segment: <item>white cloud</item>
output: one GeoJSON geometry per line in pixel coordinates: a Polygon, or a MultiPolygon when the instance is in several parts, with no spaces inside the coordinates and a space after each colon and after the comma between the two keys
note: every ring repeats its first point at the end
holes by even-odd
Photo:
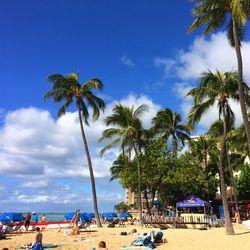
{"type": "MultiPolygon", "coordinates": [[[[1,176],[39,175],[46,176],[76,177],[80,176],[84,177],[88,177],[89,173],[81,136],[77,112],[69,112],[57,120],[53,119],[49,112],[31,107],[31,108],[20,109],[7,113],[4,119],[4,125],[0,129],[0,163],[1,176]],[[57,170],[63,169],[62,172],[57,170]]],[[[109,168],[112,164],[113,159],[105,158],[99,159],[99,152],[101,145],[97,144],[102,132],[106,128],[104,122],[104,116],[110,114],[117,101],[108,104],[105,115],[101,115],[100,119],[96,122],[91,121],[89,127],[85,126],[86,133],[93,160],[93,164],[96,177],[104,177],[109,176],[109,168]]],[[[151,99],[146,96],[136,96],[132,94],[120,100],[122,104],[130,106],[133,105],[136,107],[143,103],[148,105],[150,109],[143,117],[143,122],[145,126],[149,127],[152,118],[160,108],[151,99]]]]}
{"type": "MultiPolygon", "coordinates": [[[[10,207],[12,210],[17,204],[21,204],[19,208],[24,210],[28,210],[30,205],[36,210],[49,208],[53,210],[53,207],[57,210],[61,204],[66,204],[70,208],[75,201],[82,202],[82,204],[87,204],[89,210],[92,206],[92,196],[90,190],[89,171],[80,132],[77,112],[69,112],[58,119],[54,119],[48,111],[31,107],[29,108],[23,108],[4,113],[0,130],[0,177],[3,182],[0,188],[5,207],[10,207]],[[40,207],[35,204],[43,204],[40,207]]],[[[118,182],[109,182],[110,173],[109,170],[115,157],[120,153],[117,149],[112,150],[110,154],[106,155],[102,158],[99,157],[99,153],[102,146],[98,142],[102,132],[106,127],[104,123],[104,117],[111,114],[115,104],[119,102],[125,105],[137,107],[142,104],[146,104],[151,108],[142,118],[144,126],[149,127],[152,118],[161,107],[156,104],[148,97],[143,95],[139,96],[131,94],[123,99],[108,103],[105,114],[102,114],[97,122],[90,121],[90,127],[85,126],[86,134],[89,144],[98,191],[98,196],[101,207],[113,205],[122,200],[124,193],[120,194],[121,188],[118,182]]]]}
{"type": "Polygon", "coordinates": [[[129,67],[134,68],[135,66],[135,64],[132,59],[128,57],[128,56],[124,54],[120,59],[122,63],[123,64],[129,67]]]}
{"type": "MultiPolygon", "coordinates": [[[[186,116],[192,106],[192,99],[189,97],[185,97],[188,91],[195,86],[202,72],[209,70],[213,71],[217,69],[223,71],[233,71],[237,70],[237,62],[235,50],[228,45],[227,36],[223,31],[218,33],[214,34],[209,38],[201,37],[197,37],[189,48],[185,50],[179,50],[174,58],[157,57],[155,60],[155,65],[163,67],[164,72],[162,77],[176,76],[179,82],[175,84],[173,90],[178,98],[181,99],[180,107],[183,114],[186,116]]],[[[242,53],[244,69],[244,78],[248,83],[250,80],[250,42],[242,42],[242,53]]],[[[215,104],[202,118],[199,125],[207,129],[212,123],[218,119],[218,112],[217,107],[215,104]]],[[[242,122],[241,110],[239,104],[231,101],[231,105],[236,117],[236,126],[239,126],[242,122]]]]}
{"type": "MultiPolygon", "coordinates": [[[[235,50],[228,44],[226,33],[222,32],[214,34],[209,38],[201,37],[197,37],[192,44],[187,50],[181,50],[177,51],[177,55],[173,58],[169,58],[157,57],[155,60],[155,65],[164,67],[164,74],[167,75],[170,73],[176,75],[179,79],[184,80],[192,80],[196,79],[200,76],[201,72],[205,71],[209,69],[213,71],[213,70],[218,69],[224,71],[228,71],[237,70],[237,63],[235,50]]],[[[242,53],[244,65],[244,76],[246,81],[250,81],[250,42],[242,42],[242,53]]]]}

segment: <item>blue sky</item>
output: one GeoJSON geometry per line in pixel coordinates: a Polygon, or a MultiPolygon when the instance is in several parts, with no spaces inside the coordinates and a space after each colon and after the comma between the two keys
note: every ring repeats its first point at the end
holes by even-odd
{"type": "MultiPolygon", "coordinates": [[[[111,112],[114,103],[119,102],[129,105],[139,105],[144,102],[151,106],[151,110],[144,118],[144,126],[150,126],[150,120],[160,108],[168,107],[181,113],[184,118],[191,104],[191,99],[184,99],[184,95],[196,83],[200,73],[208,68],[212,69],[233,70],[237,68],[234,51],[229,47],[223,30],[207,38],[201,37],[201,30],[187,35],[187,27],[193,20],[191,13],[192,4],[188,1],[155,1],[79,0],[52,0],[34,1],[30,0],[18,1],[10,0],[2,3],[0,11],[0,58],[1,89],[0,96],[0,190],[2,194],[0,210],[39,211],[66,211],[80,207],[83,210],[92,210],[90,186],[85,157],[82,152],[77,116],[73,106],[64,117],[57,119],[56,114],[57,106],[50,102],[43,103],[43,95],[51,86],[45,81],[49,75],[55,73],[66,74],[79,71],[82,82],[95,76],[104,82],[105,87],[101,95],[107,103],[106,115],[111,112]]],[[[109,182],[109,168],[118,153],[116,149],[101,160],[98,155],[101,146],[97,142],[101,132],[105,128],[102,117],[98,122],[90,126],[87,130],[96,176],[100,210],[112,210],[114,205],[124,199],[124,193],[118,182],[109,182]]],[[[205,131],[215,118],[216,107],[215,106],[201,122],[199,132],[205,131]]],[[[250,45],[247,40],[243,45],[243,56],[246,60],[245,79],[250,79],[249,51],[250,45]]],[[[234,104],[239,124],[241,120],[238,105],[234,104]]]]}

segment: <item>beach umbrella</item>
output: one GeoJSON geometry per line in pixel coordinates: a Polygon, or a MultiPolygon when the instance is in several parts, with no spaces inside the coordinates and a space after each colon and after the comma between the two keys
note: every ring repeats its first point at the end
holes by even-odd
{"type": "Polygon", "coordinates": [[[0,215],[0,221],[5,222],[9,222],[22,221],[24,220],[24,216],[20,213],[4,213],[0,215]]]}
{"type": "Polygon", "coordinates": [[[123,213],[118,217],[122,219],[132,218],[132,215],[130,214],[131,213],[125,212],[123,213]]]}
{"type": "Polygon", "coordinates": [[[90,219],[91,219],[95,218],[95,214],[93,213],[84,213],[84,215],[85,215],[90,219]]]}
{"type": "Polygon", "coordinates": [[[115,218],[113,217],[117,218],[118,216],[116,213],[112,212],[105,212],[107,213],[103,213],[103,216],[105,219],[110,218],[115,218]]]}
{"type": "MultiPolygon", "coordinates": [[[[84,213],[80,213],[80,217],[82,221],[86,222],[90,222],[90,220],[84,213]]],[[[66,213],[65,218],[68,220],[72,220],[72,219],[75,214],[75,212],[71,212],[67,214],[66,213]]]]}

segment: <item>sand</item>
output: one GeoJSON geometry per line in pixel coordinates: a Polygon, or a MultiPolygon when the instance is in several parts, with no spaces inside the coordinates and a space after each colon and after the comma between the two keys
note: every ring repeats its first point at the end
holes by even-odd
{"type": "MultiPolygon", "coordinates": [[[[169,250],[215,250],[250,250],[250,230],[246,230],[241,228],[235,227],[235,235],[226,237],[224,228],[214,228],[202,231],[195,229],[173,229],[163,230],[165,239],[166,237],[169,242],[156,248],[162,250],[164,249],[169,250]]],[[[99,241],[104,240],[107,244],[108,250],[119,250],[123,245],[131,243],[137,236],[122,236],[117,234],[123,231],[128,231],[137,227],[133,226],[128,226],[125,228],[107,228],[105,227],[100,229],[92,228],[92,232],[84,230],[81,231],[80,235],[76,236],[64,236],[62,232],[58,232],[58,230],[48,229],[43,231],[43,243],[50,244],[63,244],[65,245],[54,249],[62,250],[60,249],[79,250],[89,250],[93,247],[97,247],[99,241]],[[86,242],[72,242],[74,238],[81,239],[87,239],[92,241],[86,242]]],[[[11,250],[33,241],[35,234],[34,232],[25,232],[9,235],[7,240],[0,240],[0,250],[4,247],[8,247],[11,250]]],[[[137,228],[139,233],[149,232],[152,229],[147,228],[141,229],[137,228]]]]}

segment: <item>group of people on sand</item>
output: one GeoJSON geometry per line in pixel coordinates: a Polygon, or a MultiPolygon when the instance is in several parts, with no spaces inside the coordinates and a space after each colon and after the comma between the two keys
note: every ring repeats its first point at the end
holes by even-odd
{"type": "MultiPolygon", "coordinates": [[[[26,231],[27,231],[30,225],[30,223],[31,221],[37,223],[39,219],[38,216],[38,215],[34,210],[32,213],[32,216],[30,212],[28,212],[25,218],[24,223],[26,231]]],[[[46,220],[46,216],[44,215],[46,214],[42,215],[41,220],[41,222],[45,222],[46,220]]]]}

